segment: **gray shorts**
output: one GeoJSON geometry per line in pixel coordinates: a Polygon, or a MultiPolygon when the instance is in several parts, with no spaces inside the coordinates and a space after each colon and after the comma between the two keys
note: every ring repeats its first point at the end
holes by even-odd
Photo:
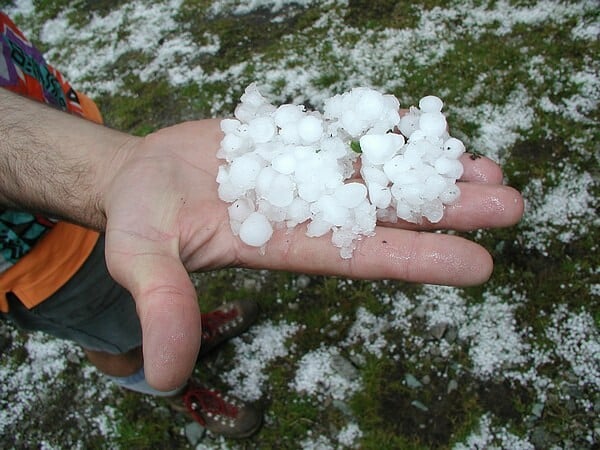
{"type": "Polygon", "coordinates": [[[75,275],[57,292],[42,303],[30,310],[24,307],[15,295],[8,294],[9,312],[1,315],[15,323],[18,327],[32,331],[41,331],[59,338],[73,341],[86,349],[106,352],[119,355],[142,345],[141,329],[134,302],[129,292],[116,283],[110,276],[106,267],[104,252],[104,236],[101,236],[88,259],[75,275]]]}

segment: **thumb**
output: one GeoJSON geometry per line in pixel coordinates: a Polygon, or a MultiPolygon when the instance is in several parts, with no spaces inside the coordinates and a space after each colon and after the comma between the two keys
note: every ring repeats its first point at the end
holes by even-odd
{"type": "Polygon", "coordinates": [[[180,260],[176,239],[151,240],[139,235],[107,227],[106,244],[106,257],[109,270],[114,279],[130,292],[134,298],[142,329],[144,368],[147,382],[156,389],[166,391],[176,389],[187,381],[193,370],[200,345],[201,335],[200,313],[195,290],[187,272],[180,260]]]}

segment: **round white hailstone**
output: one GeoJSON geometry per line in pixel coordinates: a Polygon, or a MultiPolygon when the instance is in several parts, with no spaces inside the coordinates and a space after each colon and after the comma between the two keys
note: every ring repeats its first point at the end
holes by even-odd
{"type": "Polygon", "coordinates": [[[415,184],[419,184],[423,183],[425,175],[424,171],[419,167],[417,168],[411,168],[407,171],[398,174],[396,178],[392,180],[394,185],[402,186],[403,185],[415,184]]]}
{"type": "Polygon", "coordinates": [[[304,200],[296,196],[288,207],[287,210],[288,226],[294,226],[307,220],[311,217],[310,204],[304,200]]]}
{"type": "Polygon", "coordinates": [[[410,138],[413,133],[419,128],[419,114],[411,111],[403,116],[400,120],[398,127],[399,131],[407,138],[410,138]]]}
{"type": "Polygon", "coordinates": [[[360,95],[355,109],[360,112],[362,120],[373,122],[381,117],[384,111],[385,103],[382,94],[376,91],[368,89],[365,89],[360,95]]]}
{"type": "Polygon", "coordinates": [[[281,128],[288,124],[293,123],[297,123],[303,118],[305,114],[303,109],[301,106],[290,104],[285,104],[278,107],[274,112],[272,116],[277,126],[281,128]]]}
{"type": "Polygon", "coordinates": [[[434,168],[441,174],[445,175],[450,178],[457,179],[462,175],[464,169],[462,163],[455,159],[449,159],[445,157],[439,157],[435,162],[434,168]]]}
{"type": "Polygon", "coordinates": [[[247,123],[255,117],[255,109],[250,106],[243,103],[240,103],[235,109],[234,116],[241,121],[247,123]]]}
{"type": "Polygon", "coordinates": [[[300,198],[307,202],[311,203],[317,201],[323,192],[323,188],[319,185],[308,182],[304,183],[298,184],[298,194],[300,198]]]}
{"type": "Polygon", "coordinates": [[[325,101],[324,106],[323,113],[325,118],[330,119],[335,119],[341,117],[342,113],[344,110],[343,100],[342,95],[338,94],[330,98],[325,101]]]}
{"type": "Polygon", "coordinates": [[[347,156],[347,149],[342,140],[338,138],[326,137],[320,141],[321,146],[321,150],[336,159],[339,159],[347,156]]]}
{"type": "Polygon", "coordinates": [[[391,133],[386,134],[370,134],[362,136],[359,141],[363,155],[368,161],[370,163],[375,165],[384,163],[394,156],[402,147],[405,141],[402,135],[391,133]]]}
{"type": "Polygon", "coordinates": [[[272,167],[268,166],[262,169],[259,173],[256,179],[255,191],[258,196],[264,198],[269,194],[273,181],[278,173],[272,167]]]}
{"type": "Polygon", "coordinates": [[[234,201],[244,194],[245,191],[240,189],[236,187],[229,181],[223,182],[218,186],[218,192],[219,198],[226,202],[232,202],[234,201]]]}
{"type": "Polygon", "coordinates": [[[409,185],[404,185],[397,191],[392,186],[392,194],[394,195],[395,192],[397,192],[396,198],[398,200],[402,199],[412,206],[417,206],[422,205],[425,201],[422,194],[422,190],[420,185],[413,184],[409,185]]]}
{"type": "Polygon", "coordinates": [[[307,145],[313,144],[319,141],[323,133],[323,126],[322,121],[318,118],[312,115],[306,115],[298,124],[298,134],[300,138],[302,144],[307,145]]]}
{"type": "Polygon", "coordinates": [[[411,142],[406,148],[403,154],[404,162],[412,168],[419,168],[423,165],[422,162],[422,158],[426,151],[426,147],[415,143],[411,142]]]}
{"type": "Polygon", "coordinates": [[[280,154],[285,152],[285,146],[281,141],[275,140],[270,142],[255,144],[255,148],[254,153],[259,156],[263,158],[265,161],[270,163],[274,158],[280,154]]]}
{"type": "Polygon", "coordinates": [[[338,204],[335,198],[331,195],[322,195],[316,202],[311,205],[311,212],[318,215],[323,220],[327,222],[331,225],[342,226],[349,217],[349,209],[338,204]]]}
{"type": "Polygon", "coordinates": [[[275,157],[272,161],[272,167],[278,172],[288,175],[293,173],[296,167],[296,160],[293,153],[288,152],[286,153],[282,153],[275,157]]]}
{"type": "Polygon", "coordinates": [[[315,217],[308,225],[306,234],[310,237],[319,237],[324,235],[331,230],[331,223],[317,217],[315,217]]]}
{"type": "Polygon", "coordinates": [[[423,112],[428,113],[437,113],[441,112],[443,107],[443,103],[441,99],[436,96],[430,95],[422,98],[419,102],[419,107],[423,112]]]}
{"type": "Polygon", "coordinates": [[[248,122],[249,130],[249,134],[253,141],[259,144],[268,142],[272,140],[276,133],[276,127],[274,121],[269,117],[257,117],[248,122]]]}
{"type": "Polygon", "coordinates": [[[297,123],[289,123],[282,127],[279,131],[279,136],[285,144],[297,145],[301,145],[301,140],[298,129],[297,123]]]}
{"type": "Polygon", "coordinates": [[[433,174],[426,178],[424,185],[424,189],[428,194],[424,196],[429,200],[433,200],[433,199],[438,197],[441,193],[445,191],[447,187],[447,183],[446,179],[442,176],[438,174],[433,174]]]}
{"type": "Polygon", "coordinates": [[[240,222],[243,222],[251,213],[255,211],[255,206],[251,199],[245,198],[240,198],[234,202],[228,207],[229,217],[233,220],[240,222]]]}
{"type": "Polygon", "coordinates": [[[449,205],[457,201],[460,196],[460,188],[454,184],[450,184],[445,191],[440,194],[439,198],[444,204],[449,205]]]}
{"type": "Polygon", "coordinates": [[[456,159],[462,155],[465,151],[465,147],[462,141],[456,138],[451,137],[445,141],[443,145],[443,149],[444,155],[448,158],[452,158],[456,159]]]}
{"type": "Polygon", "coordinates": [[[446,131],[447,127],[447,123],[445,118],[442,113],[432,113],[428,112],[426,113],[422,113],[419,119],[419,127],[426,135],[435,137],[439,137],[443,135],[446,131]]]}
{"type": "Polygon", "coordinates": [[[252,212],[241,225],[239,232],[239,236],[242,241],[248,245],[256,247],[261,247],[270,239],[273,233],[273,229],[268,219],[264,215],[257,212],[252,212]]]}
{"type": "Polygon", "coordinates": [[[238,135],[234,134],[226,134],[221,142],[221,148],[225,153],[223,156],[226,158],[230,158],[230,155],[234,154],[241,151],[245,151],[249,146],[247,140],[238,135]]]}
{"type": "Polygon", "coordinates": [[[437,200],[433,200],[423,205],[421,211],[422,215],[427,218],[428,221],[432,223],[437,223],[442,219],[444,211],[444,207],[441,201],[437,200]]]}
{"type": "Polygon", "coordinates": [[[390,189],[379,184],[373,181],[369,186],[368,190],[369,194],[370,202],[378,208],[383,209],[387,208],[390,204],[392,198],[390,189]]]}
{"type": "Polygon", "coordinates": [[[442,151],[441,144],[441,140],[437,139],[433,140],[438,142],[433,142],[429,138],[425,138],[414,142],[415,148],[416,146],[418,152],[424,160],[427,159],[433,158],[433,160],[441,155],[442,151]]]}
{"type": "Polygon", "coordinates": [[[225,134],[235,133],[241,124],[239,120],[228,118],[221,120],[220,125],[221,130],[225,134]]]}
{"type": "Polygon", "coordinates": [[[229,176],[231,183],[235,186],[241,189],[249,189],[254,187],[256,178],[261,170],[262,166],[259,158],[251,154],[244,154],[232,162],[230,167],[229,176]]]}
{"type": "Polygon", "coordinates": [[[314,181],[319,171],[319,167],[318,162],[314,154],[310,153],[306,154],[299,158],[298,152],[295,152],[296,165],[295,169],[294,174],[298,183],[306,183],[314,181]]]}
{"type": "Polygon", "coordinates": [[[402,201],[398,201],[396,205],[396,213],[397,217],[403,220],[414,223],[418,220],[412,206],[407,203],[402,201]]]}
{"type": "Polygon", "coordinates": [[[359,116],[354,110],[348,109],[342,113],[340,123],[341,121],[342,126],[350,136],[354,137],[358,137],[364,130],[364,125],[359,116]]]}
{"type": "Polygon", "coordinates": [[[403,155],[397,155],[383,165],[383,170],[385,174],[389,180],[395,183],[400,181],[404,176],[411,168],[410,162],[406,161],[403,155]]]}
{"type": "Polygon", "coordinates": [[[343,184],[336,189],[333,195],[335,199],[342,206],[346,208],[354,208],[363,202],[367,195],[367,189],[365,185],[357,182],[353,182],[351,183],[343,184]]]}
{"type": "Polygon", "coordinates": [[[294,198],[294,184],[290,177],[282,174],[277,174],[274,178],[265,197],[272,205],[283,208],[291,204],[294,198]]]}
{"type": "Polygon", "coordinates": [[[390,181],[388,177],[382,169],[367,165],[363,164],[361,168],[361,176],[368,186],[372,183],[375,183],[381,186],[387,186],[390,181]]]}

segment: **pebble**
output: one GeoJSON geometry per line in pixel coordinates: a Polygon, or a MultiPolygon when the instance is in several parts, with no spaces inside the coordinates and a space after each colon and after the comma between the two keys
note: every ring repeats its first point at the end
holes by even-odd
{"type": "Polygon", "coordinates": [[[404,378],[407,386],[412,389],[418,389],[422,387],[423,385],[415,376],[409,373],[407,373],[404,378]]]}
{"type": "Polygon", "coordinates": [[[438,340],[442,339],[448,327],[448,324],[443,322],[435,325],[430,328],[428,332],[434,338],[438,340]]]}
{"type": "Polygon", "coordinates": [[[190,445],[195,446],[204,438],[206,433],[206,429],[202,427],[199,423],[194,421],[195,422],[190,422],[186,424],[184,429],[185,435],[190,445]]]}

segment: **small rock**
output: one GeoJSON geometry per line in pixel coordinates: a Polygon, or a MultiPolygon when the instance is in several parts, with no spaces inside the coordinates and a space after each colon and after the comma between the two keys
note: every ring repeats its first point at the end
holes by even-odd
{"type": "Polygon", "coordinates": [[[334,399],[332,403],[333,406],[343,414],[348,417],[353,417],[353,413],[351,408],[350,407],[346,402],[336,399],[334,399]]]}
{"type": "Polygon", "coordinates": [[[413,313],[414,316],[418,318],[424,318],[426,314],[426,307],[424,304],[420,304],[420,305],[416,307],[413,313]]]}
{"type": "Polygon", "coordinates": [[[447,342],[451,344],[455,342],[457,340],[458,336],[458,331],[457,327],[453,326],[449,326],[445,333],[444,338],[447,342]]]}
{"type": "Polygon", "coordinates": [[[296,279],[296,286],[300,289],[304,289],[308,287],[310,283],[311,280],[309,276],[303,275],[299,275],[296,279]]]}
{"type": "Polygon", "coordinates": [[[360,376],[358,369],[347,359],[340,355],[333,355],[331,362],[332,368],[336,370],[338,374],[348,381],[352,381],[357,380],[360,376]]]}
{"type": "Polygon", "coordinates": [[[440,340],[444,335],[448,327],[448,323],[439,323],[429,328],[428,332],[432,337],[438,340],[440,340]]]}
{"type": "Polygon", "coordinates": [[[204,438],[206,431],[198,422],[190,422],[185,425],[185,435],[190,445],[195,446],[204,438]]]}
{"type": "Polygon", "coordinates": [[[554,436],[547,431],[542,427],[536,427],[532,432],[530,438],[532,444],[537,448],[550,448],[555,441],[554,436]]]}
{"type": "Polygon", "coordinates": [[[411,405],[418,409],[422,411],[427,412],[429,411],[428,407],[421,402],[417,400],[413,400],[411,403],[411,405]]]}
{"type": "Polygon", "coordinates": [[[447,389],[447,393],[449,394],[454,391],[458,389],[458,383],[455,379],[451,379],[448,383],[447,389]]]}
{"type": "Polygon", "coordinates": [[[405,381],[407,386],[412,389],[418,389],[422,387],[424,385],[413,375],[409,373],[405,375],[405,381]]]}
{"type": "Polygon", "coordinates": [[[258,290],[258,284],[257,280],[250,278],[245,278],[243,281],[243,288],[247,290],[256,291],[258,290]]]}
{"type": "Polygon", "coordinates": [[[541,417],[545,406],[543,403],[535,403],[532,407],[532,414],[539,418],[541,417]]]}

